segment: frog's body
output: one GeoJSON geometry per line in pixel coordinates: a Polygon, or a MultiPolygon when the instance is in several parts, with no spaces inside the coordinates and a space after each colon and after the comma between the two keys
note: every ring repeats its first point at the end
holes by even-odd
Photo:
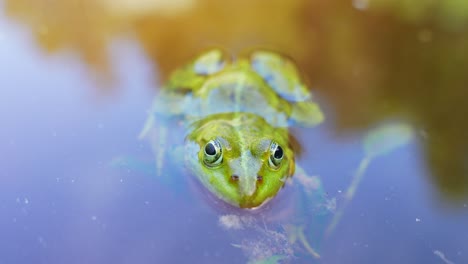
{"type": "MultiPolygon", "coordinates": [[[[184,67],[174,72],[156,100],[150,117],[142,133],[143,137],[147,135],[159,118],[174,117],[186,124],[185,158],[187,166],[206,188],[222,200],[232,205],[243,208],[252,208],[257,207],[274,197],[284,184],[287,178],[292,176],[295,167],[294,152],[289,141],[288,126],[295,124],[310,126],[316,125],[323,120],[323,116],[317,104],[312,101],[310,92],[302,82],[294,65],[290,60],[273,52],[259,51],[251,53],[249,57],[229,60],[225,54],[219,50],[213,50],[203,54],[184,67]]],[[[164,139],[160,138],[155,147],[162,156],[161,144],[164,139]]],[[[158,157],[157,162],[162,164],[162,157],[158,157]]],[[[163,129],[158,134],[165,134],[163,129]]]]}

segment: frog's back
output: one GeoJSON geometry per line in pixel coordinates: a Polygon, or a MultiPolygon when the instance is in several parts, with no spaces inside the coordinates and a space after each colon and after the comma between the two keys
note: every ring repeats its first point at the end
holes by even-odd
{"type": "Polygon", "coordinates": [[[174,115],[180,115],[183,119],[198,120],[214,114],[242,112],[254,113],[262,117],[270,124],[277,127],[286,127],[293,121],[300,124],[311,125],[321,122],[323,118],[319,108],[311,99],[311,95],[307,88],[301,81],[298,73],[293,63],[289,60],[273,52],[261,51],[252,52],[249,58],[240,58],[236,60],[229,60],[226,55],[219,50],[213,50],[203,54],[184,67],[174,72],[168,83],[161,92],[155,105],[163,105],[158,112],[165,112],[174,115]]]}

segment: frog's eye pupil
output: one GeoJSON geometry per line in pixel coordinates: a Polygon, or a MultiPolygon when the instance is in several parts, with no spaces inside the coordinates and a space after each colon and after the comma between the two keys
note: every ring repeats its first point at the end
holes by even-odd
{"type": "Polygon", "coordinates": [[[216,154],[216,149],[213,143],[209,142],[205,147],[205,152],[207,155],[211,155],[211,156],[216,154]]]}
{"type": "Polygon", "coordinates": [[[281,159],[283,156],[283,151],[281,147],[282,146],[277,146],[277,147],[274,153],[274,158],[277,159],[281,159]]]}

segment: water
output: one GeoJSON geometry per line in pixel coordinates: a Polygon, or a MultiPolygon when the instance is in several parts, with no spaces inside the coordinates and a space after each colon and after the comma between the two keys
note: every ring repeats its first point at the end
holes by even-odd
{"type": "MultiPolygon", "coordinates": [[[[137,140],[159,81],[158,71],[136,40],[127,35],[110,41],[108,53],[113,72],[113,80],[103,85],[99,71],[83,61],[71,48],[49,55],[38,46],[27,28],[2,17],[0,23],[0,176],[0,263],[186,263],[245,263],[248,259],[242,250],[233,246],[250,234],[225,230],[219,223],[219,216],[233,212],[214,204],[185,174],[174,173],[177,181],[168,183],[152,175],[151,166],[111,166],[116,157],[133,157],[145,164],[152,164],[153,154],[147,142],[137,140]]],[[[342,218],[330,236],[319,242],[322,263],[468,263],[468,201],[465,197],[455,201],[442,198],[436,182],[430,180],[433,173],[427,163],[424,132],[416,131],[416,137],[410,143],[372,161],[354,197],[345,210],[342,218]]],[[[319,176],[329,197],[336,197],[340,204],[358,166],[365,154],[362,149],[362,132],[336,133],[336,114],[326,98],[321,98],[327,119],[324,125],[313,129],[293,129],[305,151],[298,161],[310,174],[319,176]]],[[[294,188],[286,187],[263,214],[248,214],[258,218],[275,216],[292,201],[294,188]]],[[[315,259],[300,252],[292,263],[307,263],[315,259]]],[[[274,226],[274,220],[266,219],[266,228],[274,226]]],[[[246,229],[255,235],[257,231],[246,229]]]]}

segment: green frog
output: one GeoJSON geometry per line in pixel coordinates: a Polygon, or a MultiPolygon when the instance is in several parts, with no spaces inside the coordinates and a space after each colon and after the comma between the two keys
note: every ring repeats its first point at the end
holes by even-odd
{"type": "Polygon", "coordinates": [[[164,144],[167,132],[163,126],[154,131],[157,120],[163,118],[174,118],[183,123],[186,131],[183,155],[187,166],[209,192],[230,205],[242,208],[258,208],[273,198],[295,172],[295,154],[291,144],[288,128],[294,125],[314,126],[321,123],[324,118],[320,108],[303,82],[297,69],[291,60],[276,53],[262,50],[253,51],[247,56],[233,59],[218,48],[202,54],[191,62],[174,72],[155,100],[150,116],[140,136],[142,139],[154,133],[160,137],[152,142],[156,153],[157,168],[162,168],[166,148],[164,144]]]}
{"type": "Polygon", "coordinates": [[[364,141],[365,155],[344,197],[344,205],[336,211],[336,199],[327,196],[318,177],[309,175],[295,162],[300,146],[288,130],[294,126],[315,127],[324,121],[324,115],[291,59],[274,52],[259,50],[234,58],[219,48],[203,53],[184,66],[174,71],[156,98],[139,138],[149,140],[155,154],[156,174],[162,177],[169,177],[164,171],[165,160],[170,159],[176,168],[183,164],[207,192],[237,210],[220,216],[219,221],[221,226],[231,231],[248,229],[251,239],[245,239],[245,233],[241,243],[231,244],[243,249],[249,259],[257,263],[269,263],[286,262],[296,255],[293,244],[301,246],[301,251],[315,258],[321,258],[316,247],[320,245],[320,239],[331,232],[339,221],[345,206],[352,198],[371,160],[375,157],[384,154],[407,141],[411,134],[406,126],[397,126],[371,131],[364,141]],[[243,214],[238,211],[254,212],[268,204],[288,182],[295,187],[296,197],[294,203],[294,211],[291,223],[281,222],[279,228],[268,228],[263,218],[255,214],[243,214]],[[167,123],[176,124],[177,131],[173,130],[167,123]],[[184,138],[183,142],[175,143],[174,138],[184,138]],[[316,243],[309,243],[312,238],[316,243]],[[182,136],[176,132],[183,131],[182,136]],[[397,139],[389,142],[389,138],[397,139]]]}

